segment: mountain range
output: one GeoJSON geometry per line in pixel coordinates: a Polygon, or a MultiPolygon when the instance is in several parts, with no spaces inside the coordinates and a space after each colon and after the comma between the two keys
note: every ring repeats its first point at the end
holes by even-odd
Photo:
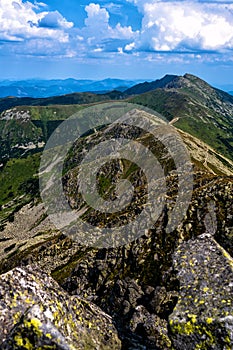
{"type": "Polygon", "coordinates": [[[112,79],[109,78],[107,79],[97,81],[93,80],[79,80],[70,78],[70,79],[61,80],[63,79],[43,80],[35,79],[18,81],[6,80],[0,81],[0,97],[14,96],[15,97],[29,97],[36,98],[51,97],[51,96],[68,94],[76,92],[89,92],[102,93],[110,91],[114,89],[121,91],[123,91],[132,86],[143,80],[134,80],[112,79]]]}
{"type": "MultiPolygon", "coordinates": [[[[141,93],[141,89],[143,88],[144,92],[157,88],[162,87],[164,83],[175,76],[171,75],[167,75],[163,78],[154,81],[150,80],[145,82],[143,79],[139,80],[129,80],[108,78],[101,80],[89,80],[85,79],[79,80],[71,78],[65,79],[55,79],[49,80],[35,79],[19,80],[21,81],[13,80],[0,80],[0,97],[17,97],[44,98],[80,92],[91,92],[99,94],[107,93],[112,90],[117,90],[122,92],[126,90],[131,94],[141,93]]],[[[233,85],[229,84],[220,86],[221,90],[227,91],[231,94],[233,94],[233,85]]]]}
{"type": "MultiPolygon", "coordinates": [[[[36,99],[32,98],[4,98],[0,99],[0,112],[15,107],[23,111],[28,109],[25,107],[21,108],[18,106],[29,106],[48,106],[48,110],[52,110],[52,106],[72,106],[72,112],[74,111],[74,105],[86,105],[103,101],[122,100],[139,104],[157,111],[177,127],[195,137],[200,139],[233,161],[233,137],[232,120],[231,116],[233,112],[233,97],[225,92],[210,86],[209,84],[199,78],[188,73],[183,76],[167,75],[163,78],[150,83],[146,82],[137,84],[123,92],[115,90],[102,94],[97,94],[85,92],[81,93],[76,93],[53,97],[36,99]]],[[[66,107],[67,111],[71,107],[66,107]]],[[[65,114],[62,118],[66,118],[65,114]]],[[[31,117],[32,121],[35,117],[31,117]]],[[[44,110],[48,112],[46,108],[44,110]]]]}
{"type": "MultiPolygon", "coordinates": [[[[206,350],[233,349],[233,291],[233,128],[233,96],[212,86],[194,75],[187,74],[183,76],[169,75],[151,82],[141,82],[127,88],[103,93],[82,92],[44,98],[12,97],[0,99],[0,298],[0,349],[15,350],[43,348],[75,350],[85,349],[124,350],[206,350]],[[114,201],[117,197],[116,182],[123,179],[132,184],[134,189],[132,201],[123,211],[106,213],[91,207],[80,194],[76,179],[81,163],[89,150],[109,140],[120,138],[132,139],[137,145],[147,147],[160,163],[165,179],[164,205],[156,222],[141,236],[123,245],[109,248],[91,247],[67,236],[51,222],[40,195],[38,174],[42,152],[50,136],[68,118],[76,112],[89,111],[87,107],[98,106],[109,107],[108,103],[116,101],[139,107],[128,116],[150,119],[161,132],[160,139],[155,138],[151,130],[146,131],[128,124],[103,125],[98,129],[92,129],[74,142],[65,159],[62,175],[63,191],[72,209],[81,214],[82,220],[100,228],[121,227],[135,219],[149,203],[147,179],[140,167],[125,157],[106,163],[96,175],[98,191],[105,201],[114,201]],[[183,141],[193,166],[185,174],[193,173],[193,191],[182,222],[170,232],[166,228],[178,198],[182,207],[188,185],[178,177],[180,170],[174,159],[174,154],[180,151],[179,144],[172,142],[172,149],[165,146],[173,132],[183,141]],[[142,112],[140,106],[150,108],[142,112]]],[[[49,193],[55,190],[52,177],[47,179],[45,190],[49,193]]]]}

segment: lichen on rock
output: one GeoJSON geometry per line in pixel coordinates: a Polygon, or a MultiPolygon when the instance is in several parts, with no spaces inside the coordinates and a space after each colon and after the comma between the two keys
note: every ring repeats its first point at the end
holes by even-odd
{"type": "Polygon", "coordinates": [[[233,345],[233,260],[230,256],[214,239],[210,234],[203,234],[197,238],[181,244],[176,251],[174,255],[174,264],[175,268],[178,272],[178,276],[180,283],[180,290],[178,302],[173,312],[169,318],[169,323],[171,332],[171,336],[175,349],[179,350],[218,349],[231,350],[233,345]]]}
{"type": "Polygon", "coordinates": [[[23,349],[27,350],[40,349],[57,349],[61,350],[90,349],[121,349],[121,343],[119,339],[115,328],[110,317],[95,305],[76,296],[71,297],[64,291],[59,286],[53,279],[44,273],[39,271],[34,271],[29,267],[25,269],[17,268],[5,274],[0,276],[0,296],[1,300],[0,307],[0,348],[4,350],[23,349]]]}

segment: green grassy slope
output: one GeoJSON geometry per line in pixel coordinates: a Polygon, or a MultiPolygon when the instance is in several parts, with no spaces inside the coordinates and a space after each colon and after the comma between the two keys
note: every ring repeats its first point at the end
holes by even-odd
{"type": "Polygon", "coordinates": [[[0,99],[0,112],[18,106],[41,106],[60,105],[83,104],[87,104],[94,103],[102,101],[105,101],[121,99],[126,95],[121,92],[113,90],[113,91],[103,94],[96,94],[88,92],[80,93],[76,93],[65,95],[46,98],[23,98],[9,97],[0,99]]]}
{"type": "Polygon", "coordinates": [[[143,105],[153,109],[164,115],[170,121],[174,120],[174,125],[184,131],[189,133],[205,142],[216,150],[233,161],[233,97],[222,91],[213,88],[205,82],[198,78],[187,74],[183,77],[178,77],[161,89],[157,89],[147,93],[136,96],[130,99],[131,102],[143,105]]]}
{"type": "Polygon", "coordinates": [[[19,210],[19,208],[35,199],[39,197],[39,190],[38,171],[40,160],[40,154],[38,153],[34,155],[30,155],[26,158],[16,159],[10,159],[0,170],[0,184],[1,182],[0,190],[0,223],[5,221],[3,219],[10,218],[14,212],[19,210]]]}

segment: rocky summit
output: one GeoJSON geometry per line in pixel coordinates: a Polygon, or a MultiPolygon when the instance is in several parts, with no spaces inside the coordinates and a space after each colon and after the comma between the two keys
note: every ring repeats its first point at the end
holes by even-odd
{"type": "MultiPolygon", "coordinates": [[[[117,183],[121,180],[131,184],[134,189],[131,202],[122,211],[105,213],[87,204],[80,194],[77,178],[86,154],[100,144],[119,138],[129,139],[138,145],[145,147],[156,157],[163,171],[166,190],[161,211],[150,229],[137,236],[137,228],[125,243],[112,246],[85,245],[82,240],[66,234],[54,224],[40,195],[38,175],[41,153],[45,144],[58,125],[72,114],[84,110],[101,99],[82,100],[82,105],[64,105],[40,106],[37,100],[33,106],[17,107],[4,110],[0,117],[1,158],[0,169],[0,349],[11,350],[55,349],[60,350],[98,349],[147,350],[233,350],[233,166],[232,159],[233,101],[231,96],[211,87],[199,78],[187,74],[183,77],[167,76],[160,81],[138,85],[125,92],[126,104],[134,102],[151,107],[155,113],[150,114],[148,110],[133,109],[130,115],[148,119],[160,133],[157,140],[151,131],[125,123],[117,123],[92,129],[74,142],[65,158],[61,180],[65,196],[72,210],[79,213],[84,221],[100,228],[118,228],[133,221],[148,204],[148,188],[146,176],[137,164],[125,158],[114,160],[103,165],[97,175],[97,186],[99,194],[105,201],[114,202],[117,198],[117,183]],[[185,176],[180,177],[175,154],[181,151],[180,142],[184,145],[192,166],[183,170],[185,176]],[[175,223],[177,218],[173,213],[178,203],[182,207],[189,190],[190,196],[181,220],[172,229],[168,229],[171,215],[175,223]],[[178,142],[173,142],[170,149],[166,146],[175,134],[178,142]],[[187,180],[193,181],[191,191],[187,180]]],[[[46,189],[48,193],[56,188],[53,182],[47,180],[46,189]]],[[[160,201],[160,186],[162,182],[158,177],[157,195],[160,201]]]]}

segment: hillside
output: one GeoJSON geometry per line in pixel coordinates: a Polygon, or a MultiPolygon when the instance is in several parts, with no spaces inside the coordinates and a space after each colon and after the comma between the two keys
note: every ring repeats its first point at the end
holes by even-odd
{"type": "MultiPolygon", "coordinates": [[[[123,93],[118,91],[112,91],[105,94],[81,93],[53,97],[43,99],[19,98],[12,98],[0,99],[0,112],[16,106],[25,106],[22,110],[26,111],[28,106],[49,106],[49,109],[54,110],[54,106],[69,105],[69,106],[78,104],[85,105],[106,101],[127,99],[127,101],[143,105],[152,109],[158,112],[164,116],[178,128],[200,139],[218,152],[226,156],[232,160],[233,140],[233,97],[230,95],[218,89],[212,87],[202,80],[189,74],[183,76],[167,75],[163,78],[150,83],[137,84],[123,93]]],[[[75,108],[67,107],[67,112],[70,108],[71,113],[67,114],[63,119],[72,114],[75,108]]]]}
{"type": "Polygon", "coordinates": [[[26,97],[20,98],[14,97],[0,98],[0,112],[18,106],[39,106],[60,105],[83,104],[89,104],[104,101],[122,99],[125,94],[115,90],[102,94],[88,93],[90,92],[76,93],[46,98],[34,98],[26,97]]]}
{"type": "MultiPolygon", "coordinates": [[[[117,182],[123,180],[123,186],[131,183],[133,189],[132,200],[120,211],[106,212],[92,206],[84,198],[78,180],[82,162],[86,155],[97,146],[119,138],[130,140],[150,151],[142,159],[144,164],[151,153],[161,166],[161,174],[156,168],[149,171],[151,182],[156,184],[156,203],[163,203],[158,216],[149,229],[145,229],[142,221],[143,234],[138,235],[140,223],[127,233],[125,244],[109,246],[89,244],[93,237],[79,225],[77,229],[71,225],[71,235],[56,226],[49,216],[41,197],[44,190],[53,199],[59,185],[52,170],[60,156],[59,147],[55,149],[54,158],[48,160],[48,171],[43,192],[39,191],[39,167],[41,155],[45,144],[52,133],[62,122],[75,113],[78,119],[77,126],[88,120],[97,107],[108,116],[117,109],[118,103],[86,105],[85,95],[90,99],[98,97],[90,94],[50,98],[55,104],[40,106],[41,100],[33,101],[36,105],[15,107],[3,111],[0,116],[1,161],[0,172],[0,293],[2,297],[0,305],[1,318],[0,347],[6,350],[21,350],[24,343],[28,348],[81,349],[158,350],[231,349],[233,344],[232,332],[233,302],[232,288],[233,278],[233,201],[233,164],[231,152],[232,117],[233,103],[229,95],[208,85],[197,77],[186,75],[182,77],[173,76],[165,77],[163,83],[156,82],[157,89],[135,96],[128,97],[124,105],[131,106],[121,122],[92,129],[75,141],[66,156],[62,168],[62,189],[67,200],[74,213],[78,213],[84,222],[97,227],[98,243],[105,242],[106,238],[102,229],[117,228],[117,233],[113,238],[118,243],[125,225],[135,221],[146,208],[150,207],[152,198],[146,172],[137,165],[136,161],[140,148],[136,148],[130,159],[122,156],[104,163],[96,174],[96,187],[102,199],[110,204],[127,194],[127,190],[119,192],[117,182]],[[170,218],[177,219],[175,208],[184,207],[186,192],[190,193],[190,198],[179,225],[167,231],[170,218]],[[181,140],[193,164],[184,169],[181,140]],[[131,105],[132,101],[148,106],[162,114],[142,110],[131,105]],[[132,118],[146,122],[138,125],[127,123],[132,118]],[[70,99],[78,104],[61,104],[70,99]],[[85,102],[80,105],[75,98],[85,102]],[[150,128],[143,128],[149,122],[150,128]],[[190,180],[193,187],[190,192],[190,180]],[[74,239],[78,234],[79,240],[74,239]]],[[[91,158],[86,165],[86,170],[92,169],[94,162],[91,158]]],[[[57,129],[58,140],[62,139],[62,129],[57,129]]],[[[56,211],[59,203],[55,201],[52,209],[56,211]]],[[[114,91],[113,96],[118,98],[123,95],[114,91]]],[[[106,153],[112,152],[111,143],[106,153]]]]}
{"type": "Polygon", "coordinates": [[[162,88],[158,88],[154,90],[137,96],[130,99],[130,101],[143,105],[155,110],[163,115],[178,128],[200,139],[215,149],[215,150],[233,160],[233,97],[223,91],[216,89],[197,77],[187,74],[182,77],[176,76],[162,88]]]}

